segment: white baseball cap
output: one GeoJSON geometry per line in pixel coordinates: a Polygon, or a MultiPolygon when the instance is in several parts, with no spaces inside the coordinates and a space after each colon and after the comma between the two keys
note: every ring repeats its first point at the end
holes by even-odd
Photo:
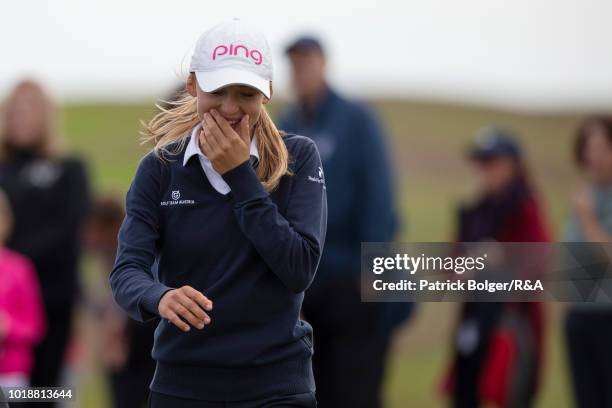
{"type": "Polygon", "coordinates": [[[234,19],[217,25],[200,36],[197,42],[191,59],[190,72],[194,72],[199,86],[204,92],[212,92],[229,85],[246,85],[257,89],[270,99],[271,92],[271,83],[273,76],[273,67],[270,48],[264,35],[257,30],[247,25],[238,19],[234,19]]]}

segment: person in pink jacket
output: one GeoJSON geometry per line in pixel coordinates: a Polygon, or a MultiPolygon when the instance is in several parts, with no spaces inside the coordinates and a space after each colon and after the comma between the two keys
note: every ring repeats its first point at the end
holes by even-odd
{"type": "Polygon", "coordinates": [[[33,264],[25,257],[4,247],[4,242],[9,233],[12,222],[11,212],[5,195],[0,191],[0,387],[19,386],[28,386],[33,360],[33,347],[42,338],[45,328],[45,318],[37,279],[33,264]]]}

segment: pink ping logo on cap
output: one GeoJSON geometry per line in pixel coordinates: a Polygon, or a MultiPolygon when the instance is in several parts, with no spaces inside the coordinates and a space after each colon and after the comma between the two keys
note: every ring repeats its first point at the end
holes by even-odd
{"type": "Polygon", "coordinates": [[[262,64],[263,60],[262,54],[259,50],[255,49],[249,50],[246,46],[242,45],[238,45],[230,44],[229,46],[223,45],[219,45],[214,48],[212,58],[214,61],[218,57],[226,55],[238,56],[239,49],[244,50],[244,57],[248,59],[252,59],[256,65],[262,64]]]}

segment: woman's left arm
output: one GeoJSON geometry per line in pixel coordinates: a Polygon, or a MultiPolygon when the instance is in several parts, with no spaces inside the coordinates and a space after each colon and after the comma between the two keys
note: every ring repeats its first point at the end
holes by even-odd
{"type": "Polygon", "coordinates": [[[313,141],[301,136],[298,142],[301,146],[294,156],[295,161],[293,181],[290,191],[289,203],[285,218],[280,214],[278,208],[264,189],[253,168],[248,160],[221,175],[233,191],[234,202],[234,211],[238,222],[243,232],[254,246],[260,255],[285,286],[295,293],[303,292],[312,282],[321,256],[326,232],[327,216],[326,190],[319,153],[313,141]]]}

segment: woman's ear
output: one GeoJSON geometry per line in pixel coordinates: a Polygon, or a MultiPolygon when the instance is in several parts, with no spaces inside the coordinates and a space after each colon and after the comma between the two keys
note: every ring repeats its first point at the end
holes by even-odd
{"type": "Polygon", "coordinates": [[[186,80],[185,90],[193,97],[197,97],[197,92],[196,87],[197,85],[195,75],[192,73],[190,73],[186,80]]]}
{"type": "Polygon", "coordinates": [[[266,104],[270,101],[273,95],[273,88],[272,81],[269,82],[270,90],[270,98],[264,97],[264,102],[262,103],[266,104]]]}

